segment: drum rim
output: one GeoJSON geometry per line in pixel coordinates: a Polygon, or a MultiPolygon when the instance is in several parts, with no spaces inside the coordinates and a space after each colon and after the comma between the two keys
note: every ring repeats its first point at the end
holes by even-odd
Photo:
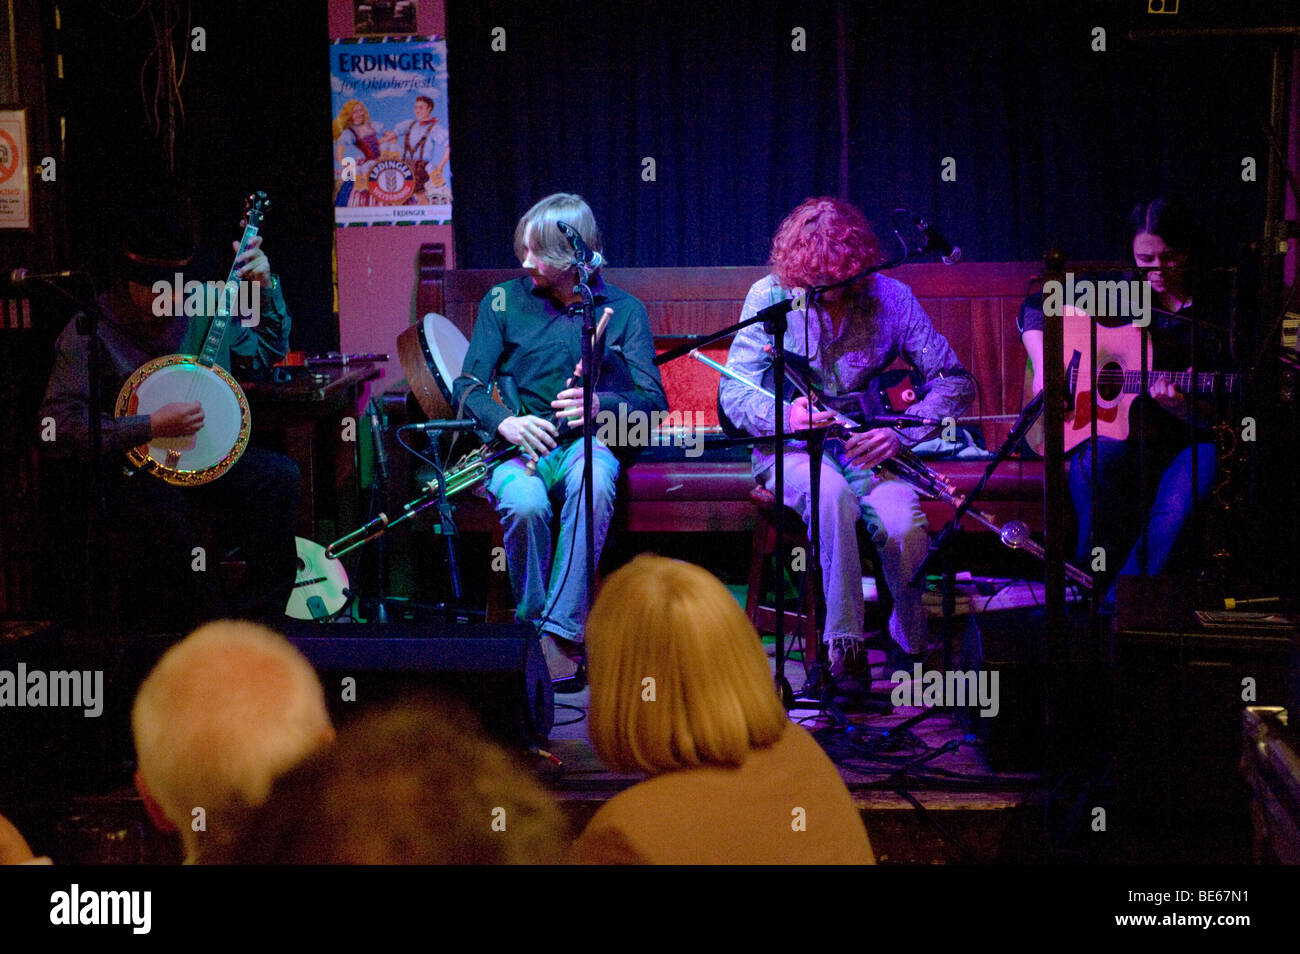
{"type": "Polygon", "coordinates": [[[454,378],[444,385],[443,378],[445,370],[432,352],[426,332],[431,319],[440,318],[450,328],[463,338],[463,334],[450,319],[439,313],[430,311],[424,315],[418,327],[417,335],[419,343],[427,364],[434,373],[435,379],[449,406],[451,407],[454,378]]]}

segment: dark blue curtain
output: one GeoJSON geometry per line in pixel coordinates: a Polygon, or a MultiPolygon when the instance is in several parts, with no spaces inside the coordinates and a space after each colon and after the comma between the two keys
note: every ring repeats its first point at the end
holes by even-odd
{"type": "Polygon", "coordinates": [[[808,195],[845,192],[886,235],[889,209],[906,205],[931,218],[975,260],[1032,260],[1056,242],[1074,259],[1123,257],[1126,213],[1139,197],[1165,190],[1187,195],[1225,251],[1260,233],[1267,145],[1256,118],[1268,110],[1268,46],[1259,40],[1132,41],[1130,29],[1295,22],[1297,12],[1284,3],[1199,4],[1174,16],[1149,15],[1139,0],[1082,4],[850,2],[526,5],[478,0],[448,0],[450,106],[455,158],[458,262],[467,268],[511,265],[513,224],[534,200],[555,190],[580,191],[602,221],[609,260],[626,266],[748,264],[765,261],[771,234],[784,214],[808,195]],[[1250,155],[1258,162],[1257,182],[1241,181],[1241,160],[1250,155]],[[956,181],[940,180],[944,157],[955,159],[956,181]],[[1094,26],[1105,30],[1105,52],[1092,50],[1094,26]],[[792,50],[794,29],[806,30],[806,51],[792,50]],[[495,28],[505,30],[505,51],[491,49],[495,28]],[[643,160],[655,161],[655,181],[643,181],[643,160]]]}
{"type": "Polygon", "coordinates": [[[58,173],[66,188],[72,261],[115,271],[120,221],[138,200],[171,178],[195,203],[202,244],[196,273],[218,281],[230,266],[246,194],[261,188],[271,196],[264,235],[269,258],[282,279],[294,315],[293,346],[311,352],[338,346],[330,277],[333,213],[329,203],[332,175],[328,138],[331,118],[327,26],[323,5],[273,4],[257,0],[195,0],[191,25],[204,28],[206,50],[189,52],[182,86],[185,116],[176,137],[174,176],[170,173],[141,94],[141,68],[152,45],[152,35],[138,3],[61,4],[61,30],[49,32],[49,47],[62,53],[65,80],[50,82],[52,110],[67,117],[67,158],[58,173]]]}

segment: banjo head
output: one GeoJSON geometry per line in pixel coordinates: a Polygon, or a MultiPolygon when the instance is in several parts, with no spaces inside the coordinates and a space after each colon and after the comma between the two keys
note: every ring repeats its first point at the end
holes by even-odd
{"type": "Polygon", "coordinates": [[[246,397],[231,375],[219,366],[205,367],[193,355],[168,355],[153,360],[140,367],[123,385],[115,406],[116,417],[151,414],[170,403],[199,402],[203,407],[204,425],[196,434],[181,438],[158,438],[127,451],[127,457],[135,465],[174,485],[195,486],[208,483],[223,475],[241,456],[247,445],[251,428],[251,416],[246,397]]]}

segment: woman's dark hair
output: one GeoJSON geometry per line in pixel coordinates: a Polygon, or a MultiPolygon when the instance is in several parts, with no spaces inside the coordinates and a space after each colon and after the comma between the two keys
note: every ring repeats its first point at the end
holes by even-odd
{"type": "Polygon", "coordinates": [[[1148,233],[1159,236],[1170,248],[1186,250],[1194,254],[1201,252],[1204,239],[1191,208],[1187,204],[1176,198],[1158,197],[1138,204],[1131,213],[1129,223],[1131,228],[1130,239],[1142,233],[1148,233]]]}

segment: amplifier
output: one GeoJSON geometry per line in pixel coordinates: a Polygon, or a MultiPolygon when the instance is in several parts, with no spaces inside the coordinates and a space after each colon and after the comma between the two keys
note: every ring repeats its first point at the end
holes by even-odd
{"type": "Polygon", "coordinates": [[[425,623],[319,624],[288,620],[281,628],[318,671],[335,723],[347,722],[362,708],[391,702],[405,694],[423,692],[456,698],[477,714],[485,730],[500,742],[512,747],[544,747],[554,719],[554,697],[549,673],[533,628],[526,624],[431,624],[425,623]]]}

